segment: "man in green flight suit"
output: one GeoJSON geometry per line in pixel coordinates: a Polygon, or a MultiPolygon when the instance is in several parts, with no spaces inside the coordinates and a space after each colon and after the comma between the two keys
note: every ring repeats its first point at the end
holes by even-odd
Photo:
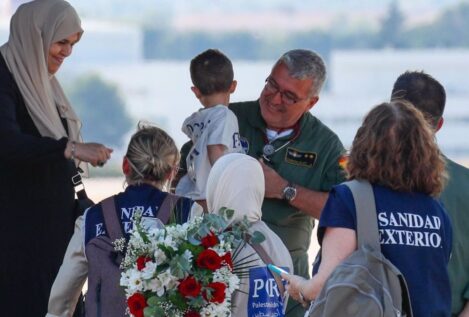
{"type": "MultiPolygon", "coordinates": [[[[469,169],[462,166],[445,157],[446,161],[446,167],[449,178],[448,184],[441,195],[441,199],[451,219],[453,228],[452,255],[448,267],[448,271],[450,279],[452,303],[451,312],[453,317],[469,317],[469,235],[468,231],[469,225],[469,199],[467,195],[469,186],[469,169]]],[[[442,127],[446,96],[444,88],[438,81],[426,73],[413,71],[401,74],[397,79],[393,87],[391,99],[404,99],[411,102],[418,109],[423,112],[436,132],[442,127]]]]}
{"type": "MultiPolygon", "coordinates": [[[[265,197],[262,207],[263,219],[275,233],[279,235],[289,250],[293,260],[295,273],[309,279],[308,258],[307,252],[309,248],[314,224],[313,218],[319,219],[320,214],[332,186],[343,181],[345,175],[338,162],[345,151],[337,135],[309,112],[319,99],[319,93],[325,80],[326,72],[324,63],[320,56],[309,50],[296,49],[287,52],[276,62],[266,80],[265,85],[258,100],[231,104],[229,108],[235,113],[238,119],[241,142],[247,153],[261,161],[265,177],[265,197]]],[[[286,316],[304,316],[305,311],[300,304],[290,299],[286,316]]]]}

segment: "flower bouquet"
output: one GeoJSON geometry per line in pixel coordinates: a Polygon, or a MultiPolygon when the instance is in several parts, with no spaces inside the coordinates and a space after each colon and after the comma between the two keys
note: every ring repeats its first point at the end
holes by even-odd
{"type": "MultiPolygon", "coordinates": [[[[133,317],[146,317],[161,316],[182,317],[229,316],[231,307],[231,296],[235,290],[239,288],[239,279],[233,267],[232,254],[240,244],[248,227],[247,221],[232,225],[228,231],[228,220],[233,216],[233,210],[221,209],[219,214],[206,214],[202,217],[197,217],[182,225],[170,225],[163,228],[149,228],[142,225],[141,215],[137,215],[134,221],[134,227],[127,246],[116,242],[116,249],[122,251],[126,247],[126,254],[121,266],[123,272],[121,276],[120,284],[125,290],[129,312],[133,317]]],[[[261,241],[263,237],[256,236],[253,240],[261,241]]],[[[238,274],[242,274],[242,270],[238,270],[238,274]]]]}

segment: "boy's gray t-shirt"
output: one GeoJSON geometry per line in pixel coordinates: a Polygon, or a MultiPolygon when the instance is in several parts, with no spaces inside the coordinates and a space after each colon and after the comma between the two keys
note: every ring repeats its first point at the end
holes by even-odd
{"type": "Polygon", "coordinates": [[[205,187],[211,167],[208,155],[207,146],[212,145],[221,144],[227,147],[226,153],[244,153],[239,137],[239,131],[237,119],[233,112],[223,105],[218,105],[210,108],[204,108],[194,113],[185,120],[182,126],[182,130],[191,140],[193,145],[186,158],[187,173],[179,182],[176,188],[176,194],[190,198],[194,200],[202,200],[206,199],[205,187]]]}

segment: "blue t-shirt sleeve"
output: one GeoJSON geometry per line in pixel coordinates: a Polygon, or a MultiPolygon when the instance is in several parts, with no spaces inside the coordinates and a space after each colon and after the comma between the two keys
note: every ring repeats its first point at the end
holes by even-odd
{"type": "Polygon", "coordinates": [[[319,223],[318,232],[318,240],[321,245],[325,230],[328,227],[332,227],[347,228],[355,230],[356,228],[356,216],[355,207],[352,194],[348,187],[345,185],[338,185],[333,187],[329,194],[328,199],[322,211],[319,223]]]}

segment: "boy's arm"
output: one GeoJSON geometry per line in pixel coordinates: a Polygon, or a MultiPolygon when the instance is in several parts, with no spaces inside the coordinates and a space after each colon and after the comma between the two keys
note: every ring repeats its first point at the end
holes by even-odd
{"type": "Polygon", "coordinates": [[[187,172],[187,168],[186,159],[189,152],[193,145],[192,141],[187,141],[182,147],[180,151],[180,159],[178,172],[173,179],[171,183],[171,185],[170,192],[174,193],[176,187],[180,180],[187,172]]]}
{"type": "Polygon", "coordinates": [[[227,149],[227,148],[225,145],[221,144],[215,144],[213,145],[207,145],[208,157],[211,165],[213,166],[217,159],[224,155],[227,149]]]}
{"type": "Polygon", "coordinates": [[[84,251],[83,239],[83,218],[81,215],[75,222],[75,231],[70,241],[62,264],[52,287],[49,299],[48,308],[48,313],[46,317],[64,316],[71,317],[73,314],[88,273],[88,266],[84,251]]]}

